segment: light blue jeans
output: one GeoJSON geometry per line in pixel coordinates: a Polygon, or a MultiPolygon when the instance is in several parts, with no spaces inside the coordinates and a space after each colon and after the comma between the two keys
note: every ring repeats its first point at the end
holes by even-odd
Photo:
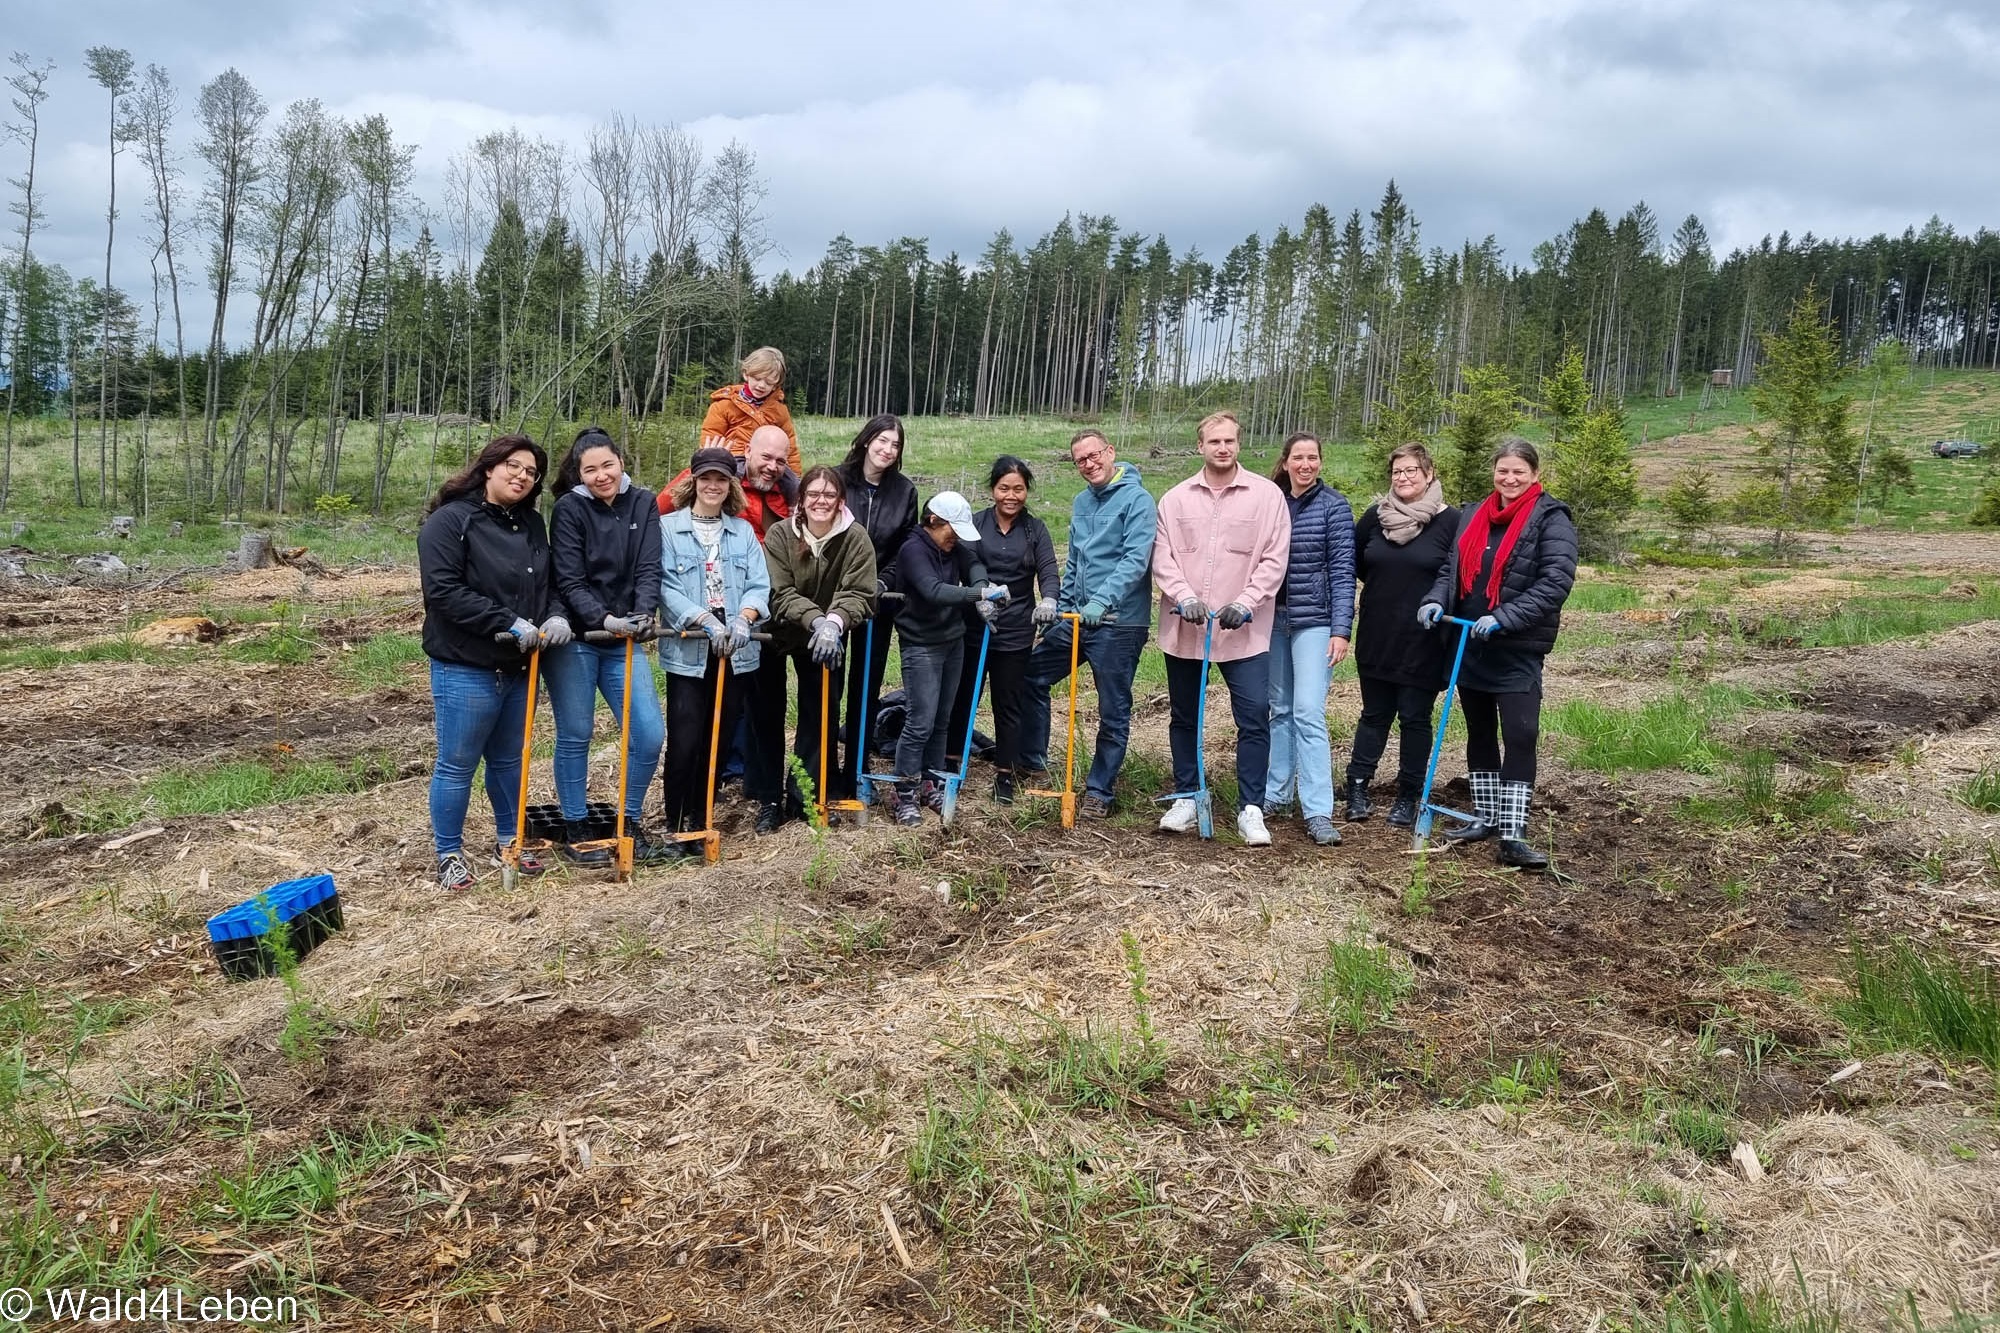
{"type": "Polygon", "coordinates": [[[1266,783],[1266,810],[1280,807],[1297,798],[1302,816],[1332,817],[1334,788],[1326,705],[1330,676],[1327,658],[1331,630],[1325,626],[1292,631],[1285,613],[1280,609],[1274,619],[1270,658],[1271,710],[1269,771],[1266,783]]]}
{"type": "MultiPolygon", "coordinates": [[[[577,640],[561,648],[545,651],[542,669],[555,715],[554,780],[564,820],[579,821],[585,819],[588,758],[592,737],[596,699],[600,692],[609,705],[614,728],[620,727],[624,685],[624,643],[600,645],[577,640]]],[[[648,787],[657,769],[665,737],[665,726],[649,655],[639,646],[633,653],[632,717],[624,809],[628,822],[638,819],[648,787]]]]}
{"type": "Polygon", "coordinates": [[[460,851],[475,771],[484,760],[486,791],[494,814],[497,841],[503,845],[514,840],[521,771],[521,753],[528,700],[526,672],[499,672],[431,659],[429,664],[438,754],[429,786],[429,807],[437,856],[460,851]]]}

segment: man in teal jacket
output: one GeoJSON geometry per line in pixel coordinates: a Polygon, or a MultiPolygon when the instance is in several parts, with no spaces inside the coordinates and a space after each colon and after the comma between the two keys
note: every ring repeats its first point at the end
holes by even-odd
{"type": "MultiPolygon", "coordinates": [[[[1079,657],[1090,665],[1099,703],[1099,728],[1080,810],[1085,817],[1100,818],[1110,813],[1115,783],[1128,746],[1136,669],[1151,630],[1150,556],[1156,532],[1155,503],[1132,464],[1118,462],[1109,440],[1093,429],[1074,435],[1069,452],[1086,485],[1073,504],[1066,565],[1059,595],[1059,610],[1079,613],[1083,629],[1079,657]]],[[[1022,726],[1021,751],[1026,768],[1046,768],[1050,725],[1050,692],[1070,674],[1070,622],[1062,619],[1031,654],[1026,682],[1030,695],[1022,726]]]]}

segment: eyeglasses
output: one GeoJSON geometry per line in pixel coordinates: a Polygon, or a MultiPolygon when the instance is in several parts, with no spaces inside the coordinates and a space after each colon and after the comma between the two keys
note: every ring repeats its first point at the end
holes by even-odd
{"type": "Polygon", "coordinates": [[[1094,466],[1099,462],[1104,459],[1108,451],[1100,449],[1091,451],[1081,455],[1073,456],[1074,465],[1080,470],[1094,466]]]}
{"type": "Polygon", "coordinates": [[[531,481],[539,478],[539,470],[534,464],[519,462],[513,459],[508,459],[503,461],[498,465],[498,469],[524,476],[531,481]]]}
{"type": "Polygon", "coordinates": [[[1420,468],[1396,468],[1391,471],[1390,475],[1392,479],[1420,478],[1426,475],[1424,470],[1420,468]]]}
{"type": "Polygon", "coordinates": [[[837,494],[831,491],[820,491],[816,490],[806,492],[804,498],[807,503],[831,504],[838,503],[840,498],[837,494]]]}

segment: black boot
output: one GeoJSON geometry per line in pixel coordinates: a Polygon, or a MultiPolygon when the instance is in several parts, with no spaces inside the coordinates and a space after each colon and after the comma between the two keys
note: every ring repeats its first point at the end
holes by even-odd
{"type": "Polygon", "coordinates": [[[1374,808],[1368,794],[1368,783],[1366,778],[1360,778],[1349,775],[1345,799],[1345,819],[1349,822],[1361,822],[1371,817],[1374,808]]]}
{"type": "Polygon", "coordinates": [[[754,826],[755,833],[760,835],[776,833],[785,821],[786,816],[782,802],[769,802],[761,805],[754,826]]]}
{"type": "Polygon", "coordinates": [[[1386,817],[1388,825],[1400,828],[1409,828],[1414,826],[1417,817],[1418,791],[1413,785],[1399,781],[1396,797],[1386,817]]]}
{"type": "Polygon", "coordinates": [[[1531,787],[1528,783],[1515,781],[1502,784],[1500,793],[1499,830],[1502,835],[1494,853],[1497,864],[1533,871],[1545,871],[1549,863],[1548,857],[1525,841],[1531,787]]]}
{"type": "Polygon", "coordinates": [[[1010,806],[1015,803],[1015,776],[1013,771],[1004,769],[997,773],[994,785],[994,799],[999,805],[1010,806]]]}
{"type": "Polygon", "coordinates": [[[613,851],[609,847],[601,846],[579,848],[579,844],[602,841],[593,836],[594,831],[585,821],[565,821],[566,844],[560,849],[562,857],[573,865],[588,868],[610,867],[614,859],[613,851]]]}
{"type": "Polygon", "coordinates": [[[1468,776],[1474,799],[1475,822],[1443,832],[1446,841],[1467,843],[1482,841],[1492,837],[1497,831],[1500,817],[1499,806],[1501,787],[1498,771],[1473,771],[1468,776]]]}
{"type": "Polygon", "coordinates": [[[677,861],[685,854],[683,844],[672,840],[656,843],[647,838],[644,831],[632,826],[629,833],[633,843],[633,858],[635,865],[665,864],[677,861]]]}

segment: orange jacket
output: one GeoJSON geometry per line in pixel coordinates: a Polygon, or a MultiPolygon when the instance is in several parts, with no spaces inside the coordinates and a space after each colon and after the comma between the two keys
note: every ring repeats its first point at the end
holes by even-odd
{"type": "Polygon", "coordinates": [[[700,430],[701,447],[723,447],[739,457],[746,453],[750,437],[760,426],[773,425],[781,427],[790,439],[788,463],[795,476],[802,476],[805,471],[794,424],[781,388],[773,391],[761,404],[753,404],[743,394],[742,385],[737,383],[714,391],[700,430]]]}

